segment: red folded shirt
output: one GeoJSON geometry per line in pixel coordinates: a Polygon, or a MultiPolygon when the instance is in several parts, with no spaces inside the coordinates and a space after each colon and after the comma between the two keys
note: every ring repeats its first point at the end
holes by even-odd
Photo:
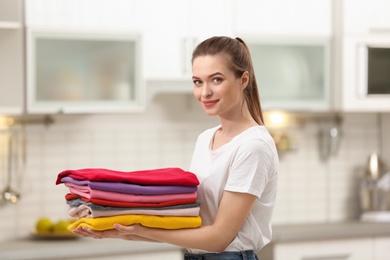
{"type": "Polygon", "coordinates": [[[188,204],[195,203],[197,198],[177,199],[168,201],[152,203],[148,203],[128,202],[112,201],[101,199],[92,199],[94,198],[89,199],[72,193],[69,193],[65,195],[65,199],[69,201],[70,200],[77,199],[79,198],[86,202],[91,202],[97,205],[105,206],[126,207],[162,207],[179,205],[184,204],[188,204]]]}
{"type": "Polygon", "coordinates": [[[148,170],[131,171],[127,172],[111,170],[102,168],[84,168],[86,169],[70,170],[66,170],[59,173],[56,182],[56,184],[64,183],[60,180],[64,177],[68,176],[78,180],[100,181],[113,182],[123,182],[147,185],[172,185],[195,186],[199,185],[199,181],[195,174],[178,168],[164,168],[148,170]]]}

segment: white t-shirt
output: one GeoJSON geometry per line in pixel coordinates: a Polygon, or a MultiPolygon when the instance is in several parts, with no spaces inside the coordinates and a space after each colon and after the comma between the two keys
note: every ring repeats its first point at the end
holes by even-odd
{"type": "MultiPolygon", "coordinates": [[[[202,226],[211,225],[215,219],[222,196],[224,190],[235,192],[254,194],[257,198],[245,222],[234,239],[224,251],[234,251],[253,250],[257,252],[270,242],[272,234],[271,225],[271,217],[276,196],[279,161],[275,144],[270,134],[264,126],[254,126],[248,129],[236,136],[229,142],[215,150],[210,149],[213,137],[220,126],[218,126],[207,130],[200,134],[197,140],[190,167],[190,171],[196,174],[200,182],[198,190],[198,199],[201,203],[200,209],[200,215],[202,219],[202,226]]],[[[192,253],[199,254],[207,252],[202,250],[192,249],[188,249],[192,253]]]]}

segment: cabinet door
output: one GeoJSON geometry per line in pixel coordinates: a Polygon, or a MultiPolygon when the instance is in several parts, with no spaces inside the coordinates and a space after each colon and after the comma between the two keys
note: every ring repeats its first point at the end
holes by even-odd
{"type": "Polygon", "coordinates": [[[389,14],[390,6],[390,2],[387,0],[343,0],[343,14],[344,18],[343,21],[344,27],[343,29],[345,34],[363,34],[381,32],[389,32],[390,28],[390,18],[389,14]]]}
{"type": "Polygon", "coordinates": [[[140,11],[140,2],[144,2],[137,0],[118,0],[114,1],[106,0],[85,0],[81,1],[77,0],[36,0],[32,1],[26,1],[26,24],[31,28],[50,28],[95,30],[99,29],[104,30],[116,30],[120,29],[137,31],[145,21],[142,19],[143,15],[140,11]]]}
{"type": "Polygon", "coordinates": [[[356,36],[344,37],[342,48],[342,69],[343,73],[342,82],[342,96],[341,107],[344,112],[386,112],[390,111],[390,99],[389,95],[367,95],[366,85],[367,79],[363,79],[367,72],[367,63],[366,56],[361,52],[365,49],[361,46],[373,44],[381,44],[385,45],[390,41],[390,37],[384,37],[376,35],[377,36],[356,36]]]}
{"type": "Polygon", "coordinates": [[[189,23],[189,27],[188,29],[189,33],[188,37],[194,37],[197,43],[202,41],[209,37],[216,36],[234,36],[235,22],[236,5],[236,1],[232,0],[215,0],[211,1],[205,0],[192,0],[188,2],[189,17],[188,15],[189,23]]]}
{"type": "Polygon", "coordinates": [[[89,258],[72,258],[72,260],[145,260],[160,259],[179,260],[183,259],[183,252],[179,251],[165,251],[157,252],[159,251],[154,252],[136,253],[132,254],[120,255],[100,256],[96,256],[89,258]]]}
{"type": "Polygon", "coordinates": [[[297,37],[281,38],[248,38],[247,43],[251,51],[256,78],[258,84],[260,96],[264,109],[280,109],[304,111],[326,111],[330,106],[329,98],[330,94],[330,40],[326,39],[320,39],[314,40],[310,38],[304,38],[298,39],[297,37]]]}
{"type": "Polygon", "coordinates": [[[73,113],[108,112],[135,112],[142,111],[144,107],[144,84],[142,76],[142,37],[140,32],[144,22],[139,2],[135,0],[118,1],[68,0],[38,0],[27,2],[26,13],[26,22],[32,33],[28,35],[28,91],[27,95],[28,109],[29,113],[54,113],[58,112],[73,113]],[[36,40],[33,31],[42,31],[42,39],[36,40]]]}
{"type": "Polygon", "coordinates": [[[144,55],[143,69],[147,79],[157,79],[162,80],[182,77],[188,70],[190,62],[186,37],[188,20],[188,16],[186,6],[186,1],[176,0],[167,0],[165,1],[155,0],[149,1],[139,1],[143,3],[140,7],[140,11],[143,15],[142,19],[144,22],[142,26],[144,55]]]}
{"type": "Polygon", "coordinates": [[[174,93],[192,93],[193,90],[191,81],[192,71],[192,63],[191,65],[192,52],[198,43],[212,36],[222,35],[233,36],[234,12],[234,4],[235,0],[218,0],[214,1],[200,0],[191,0],[187,1],[177,0],[168,0],[166,1],[154,0],[152,1],[143,1],[144,5],[144,20],[146,21],[143,27],[144,43],[144,59],[143,67],[147,81],[147,86],[150,100],[158,93],[176,92],[174,93]]]}
{"type": "Polygon", "coordinates": [[[28,111],[32,113],[38,113],[63,112],[67,113],[84,112],[112,112],[135,111],[143,108],[143,92],[139,69],[140,54],[140,41],[137,36],[130,33],[104,33],[100,31],[93,33],[89,30],[85,31],[31,30],[28,35],[28,111]]]}
{"type": "Polygon", "coordinates": [[[320,250],[320,244],[317,242],[295,242],[291,243],[279,243],[275,244],[274,249],[273,256],[273,260],[287,260],[285,259],[294,260],[303,260],[303,259],[306,255],[311,256],[309,255],[317,254],[320,250]]]}
{"type": "Polygon", "coordinates": [[[275,245],[274,260],[283,260],[287,259],[292,260],[362,260],[373,259],[372,252],[372,240],[367,238],[368,239],[355,239],[335,240],[331,240],[307,242],[280,243],[275,245]]]}
{"type": "Polygon", "coordinates": [[[219,35],[225,35],[232,36],[234,19],[233,10],[234,4],[234,0],[218,0],[214,1],[200,0],[183,1],[179,0],[170,0],[164,1],[155,0],[151,1],[144,1],[144,18],[145,22],[143,29],[145,40],[145,61],[144,68],[146,78],[153,80],[160,79],[181,79],[190,81],[191,77],[191,60],[192,52],[198,43],[212,36],[219,35]]]}
{"type": "Polygon", "coordinates": [[[22,1],[8,0],[0,1],[0,82],[0,114],[19,115],[23,113],[24,99],[24,46],[23,41],[24,37],[22,21],[23,21],[22,1]]]}
{"type": "Polygon", "coordinates": [[[377,237],[379,238],[374,238],[374,257],[371,259],[376,260],[381,260],[390,259],[390,238],[388,237],[377,237]]]}
{"type": "Polygon", "coordinates": [[[276,0],[271,1],[265,0],[241,0],[237,2],[237,34],[284,35],[302,35],[327,36],[331,35],[332,24],[331,20],[332,16],[332,0],[322,0],[318,1],[304,0],[296,0],[292,1],[276,0]]]}

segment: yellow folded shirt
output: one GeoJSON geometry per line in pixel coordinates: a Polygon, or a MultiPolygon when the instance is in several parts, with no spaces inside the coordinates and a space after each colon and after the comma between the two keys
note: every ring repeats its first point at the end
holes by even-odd
{"type": "Polygon", "coordinates": [[[82,218],[72,223],[68,227],[69,232],[79,227],[83,227],[85,226],[93,230],[100,231],[114,229],[113,224],[120,224],[128,226],[134,224],[141,224],[142,226],[154,228],[173,229],[196,228],[200,226],[202,221],[200,216],[188,217],[190,216],[166,216],[144,215],[120,215],[116,216],[93,218],[82,218]]]}

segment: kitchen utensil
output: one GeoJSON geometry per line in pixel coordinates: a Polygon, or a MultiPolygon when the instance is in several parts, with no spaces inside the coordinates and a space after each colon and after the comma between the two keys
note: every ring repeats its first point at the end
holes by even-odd
{"type": "Polygon", "coordinates": [[[384,171],[384,165],[382,160],[378,154],[374,152],[369,157],[367,162],[365,176],[367,180],[373,180],[375,181],[379,179],[383,175],[384,171]]]}
{"type": "Polygon", "coordinates": [[[14,134],[10,133],[8,141],[8,160],[7,179],[7,183],[4,189],[1,194],[1,204],[3,205],[7,202],[16,203],[18,200],[20,196],[19,192],[14,189],[13,190],[12,183],[13,168],[14,158],[13,139],[13,135],[14,134]]]}
{"type": "MultiPolygon", "coordinates": [[[[366,167],[366,171],[364,177],[362,178],[360,192],[361,208],[363,212],[361,219],[367,221],[373,221],[377,216],[390,215],[390,172],[384,173],[384,165],[381,159],[377,153],[372,153],[369,157],[366,167]]],[[[383,217],[378,217],[378,221],[383,221],[383,217]]]]}
{"type": "Polygon", "coordinates": [[[361,208],[363,212],[374,211],[390,211],[390,190],[387,190],[379,188],[376,181],[368,180],[363,180],[361,184],[360,195],[361,204],[361,208]]]}
{"type": "Polygon", "coordinates": [[[320,158],[325,161],[331,156],[337,154],[339,148],[340,142],[340,138],[341,136],[339,128],[337,126],[333,126],[331,127],[326,127],[321,129],[319,133],[319,150],[320,158]]]}
{"type": "Polygon", "coordinates": [[[387,172],[381,176],[377,183],[377,187],[380,189],[390,191],[390,171],[388,172],[387,172]]]}

